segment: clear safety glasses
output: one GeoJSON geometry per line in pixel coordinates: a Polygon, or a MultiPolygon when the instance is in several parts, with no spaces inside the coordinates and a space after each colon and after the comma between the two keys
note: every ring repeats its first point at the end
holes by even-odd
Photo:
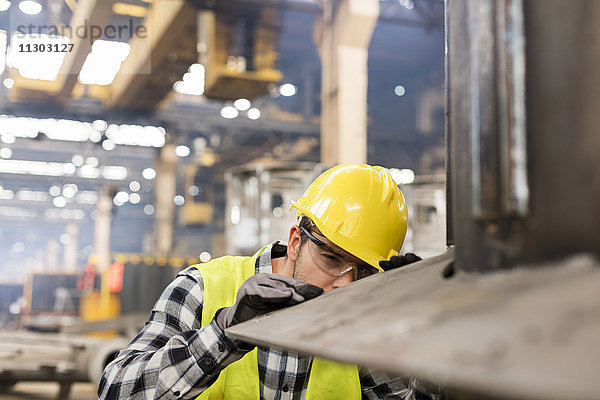
{"type": "Polygon", "coordinates": [[[379,271],[371,266],[363,262],[350,259],[333,249],[324,242],[320,240],[304,227],[299,228],[305,233],[314,246],[309,245],[309,252],[315,263],[323,272],[332,277],[338,277],[351,272],[353,273],[354,281],[374,274],[379,271]]]}

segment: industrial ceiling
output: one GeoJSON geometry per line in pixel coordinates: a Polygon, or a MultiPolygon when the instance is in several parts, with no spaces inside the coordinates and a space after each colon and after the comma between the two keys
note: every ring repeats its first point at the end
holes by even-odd
{"type": "MultiPolygon", "coordinates": [[[[192,153],[180,159],[182,165],[199,164],[216,191],[223,189],[223,172],[229,167],[261,159],[319,161],[320,70],[321,62],[313,40],[313,22],[322,9],[321,2],[242,0],[223,1],[51,0],[37,2],[43,6],[37,15],[22,12],[19,1],[1,2],[10,6],[0,13],[0,54],[0,81],[0,125],[3,169],[0,173],[0,185],[5,193],[0,200],[0,248],[11,256],[0,269],[14,272],[26,260],[33,261],[36,251],[51,237],[58,241],[67,222],[79,222],[80,263],[91,253],[94,204],[79,204],[75,195],[57,208],[49,188],[76,184],[79,192],[98,192],[109,186],[129,194],[140,193],[141,200],[116,206],[112,236],[116,252],[141,252],[148,249],[144,233],[152,228],[153,182],[142,175],[144,169],[153,168],[158,150],[165,142],[188,147],[192,153]],[[246,93],[250,104],[235,107],[232,95],[205,94],[203,84],[211,79],[224,94],[231,85],[231,76],[221,71],[221,80],[210,78],[210,59],[203,64],[198,15],[208,11],[225,16],[216,22],[230,21],[234,33],[244,29],[239,21],[245,9],[273,9],[272,15],[252,15],[269,30],[269,57],[259,65],[273,61],[269,68],[256,67],[255,75],[236,74],[239,93],[246,93]],[[73,49],[50,62],[14,57],[19,45],[35,44],[14,33],[33,29],[51,34],[53,28],[87,27],[87,35],[74,33],[73,49]],[[67,173],[57,177],[14,170],[24,166],[15,161],[55,162],[67,166],[67,173]],[[52,136],[51,125],[63,120],[90,133],[77,141],[52,136]],[[86,177],[81,168],[123,167],[128,171],[124,180],[107,179],[102,175],[86,177]],[[145,127],[164,133],[157,143],[127,143],[126,138],[145,127]],[[38,130],[25,136],[6,131],[8,122],[38,130]],[[102,36],[90,41],[94,26],[116,28],[116,32],[103,30],[102,36]],[[128,187],[133,180],[142,184],[139,193],[128,187]],[[46,210],[79,210],[73,213],[46,210]],[[40,201],[25,200],[36,195],[40,201]]],[[[443,79],[443,3],[437,0],[381,1],[380,16],[369,50],[369,162],[390,166],[406,167],[425,173],[443,169],[443,79]],[[424,161],[419,154],[427,152],[439,155],[424,161]]],[[[210,248],[211,228],[221,229],[224,198],[216,196],[214,227],[179,228],[175,235],[193,235],[199,248],[210,248]]],[[[187,190],[181,183],[178,193],[187,190]]]]}

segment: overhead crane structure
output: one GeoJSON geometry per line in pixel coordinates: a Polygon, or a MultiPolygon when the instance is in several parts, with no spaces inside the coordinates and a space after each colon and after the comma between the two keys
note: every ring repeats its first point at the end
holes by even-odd
{"type": "MultiPolygon", "coordinates": [[[[43,81],[21,77],[18,73],[10,75],[14,82],[10,95],[13,101],[47,102],[53,100],[68,104],[72,98],[89,96],[101,99],[106,108],[155,108],[169,97],[175,83],[194,62],[207,63],[207,97],[234,100],[234,96],[252,98],[266,92],[266,85],[281,80],[281,73],[277,70],[279,21],[279,13],[286,11],[304,12],[319,15],[328,10],[344,9],[345,2],[334,1],[266,0],[189,0],[158,0],[136,4],[119,3],[115,0],[82,0],[67,3],[72,10],[71,19],[66,25],[71,31],[90,26],[101,28],[118,21],[116,12],[136,21],[136,28],[143,27],[146,34],[142,37],[130,34],[131,38],[117,37],[118,41],[130,42],[131,52],[121,66],[113,82],[106,86],[85,85],[78,81],[78,76],[91,49],[93,40],[89,36],[71,35],[72,51],[67,52],[56,80],[43,81]],[[243,26],[243,45],[252,47],[250,53],[246,52],[245,66],[241,69],[232,68],[226,61],[229,52],[235,56],[236,49],[230,47],[240,33],[238,26],[243,26]]],[[[416,18],[396,17],[395,8],[383,3],[380,16],[378,6],[374,8],[379,21],[432,29],[440,28],[438,10],[428,2],[418,1],[414,6],[416,18]]],[[[350,10],[362,8],[361,2],[355,2],[350,10]]],[[[52,21],[60,28],[61,21],[52,21]]],[[[375,5],[379,2],[362,2],[375,5]]]]}
{"type": "MultiPolygon", "coordinates": [[[[327,164],[352,160],[366,161],[366,131],[360,127],[366,124],[365,111],[337,114],[333,109],[356,108],[366,100],[365,87],[367,82],[357,78],[366,73],[366,49],[374,21],[391,22],[414,26],[439,28],[439,7],[434,7],[437,1],[419,1],[414,4],[415,13],[409,18],[396,16],[398,4],[372,2],[262,1],[257,0],[201,1],[157,0],[148,9],[145,17],[149,30],[148,41],[135,37],[130,42],[132,51],[122,65],[113,82],[109,86],[85,85],[75,79],[81,59],[76,53],[89,53],[88,42],[80,44],[64,61],[58,80],[52,82],[27,79],[14,75],[15,83],[8,96],[14,102],[2,104],[3,113],[27,116],[26,110],[32,110],[28,115],[48,114],[79,114],[84,121],[99,118],[108,120],[113,114],[120,122],[138,118],[149,120],[152,124],[166,127],[172,140],[211,132],[249,136],[255,135],[258,143],[266,133],[267,139],[276,141],[300,135],[314,136],[318,129],[318,118],[312,116],[314,111],[305,112],[303,118],[293,120],[266,115],[257,121],[247,121],[243,119],[225,120],[218,115],[219,104],[202,101],[194,105],[194,113],[189,113],[188,109],[174,104],[164,107],[172,93],[173,85],[184,73],[191,64],[199,61],[201,43],[200,14],[213,13],[217,15],[236,16],[235,9],[272,9],[280,12],[291,10],[319,16],[327,9],[330,20],[324,24],[316,23],[321,27],[335,21],[346,21],[335,29],[355,23],[365,27],[362,39],[357,42],[358,33],[346,28],[348,34],[336,35],[337,44],[319,37],[328,31],[317,27],[314,33],[321,47],[330,46],[322,50],[323,64],[332,66],[323,70],[322,81],[327,93],[321,97],[322,108],[333,107],[332,112],[326,111],[322,113],[325,120],[322,133],[322,160],[327,164]],[[339,139],[339,131],[353,132],[358,129],[362,132],[352,134],[359,146],[337,148],[345,142],[339,139]],[[362,52],[363,61],[342,58],[343,52],[330,52],[332,45],[342,49],[354,46],[353,55],[362,52]],[[355,98],[354,104],[334,103],[348,98],[355,98]],[[352,96],[333,96],[339,91],[352,92],[352,96]],[[362,73],[353,73],[360,66],[362,73]],[[351,68],[343,68],[349,64],[356,64],[351,68]],[[367,6],[373,9],[364,14],[367,6]],[[44,107],[34,106],[41,101],[44,107]],[[339,158],[347,153],[347,160],[339,158]]],[[[110,8],[111,3],[83,0],[70,5],[74,11],[70,25],[76,24],[99,7],[110,8]]],[[[405,147],[418,147],[431,144],[431,137],[414,135],[405,143],[399,140],[398,145],[405,147]]],[[[245,163],[264,155],[249,144],[243,153],[249,157],[239,163],[245,163]]],[[[305,99],[304,109],[315,109],[314,95],[305,99]]],[[[264,88],[264,82],[256,77],[245,80],[261,81],[257,85],[264,88]]],[[[94,21],[102,23],[103,10],[94,21]]],[[[382,146],[388,158],[390,146],[382,146]]],[[[268,48],[273,52],[272,37],[268,48]]],[[[380,51],[375,57],[386,56],[380,51]]],[[[275,29],[280,22],[274,19],[275,29]]],[[[389,57],[381,62],[389,63],[389,57]]]]}
{"type": "MultiPolygon", "coordinates": [[[[191,65],[199,61],[199,53],[208,52],[206,96],[217,98],[227,98],[233,100],[234,96],[252,98],[266,91],[266,85],[281,80],[281,73],[274,69],[276,60],[275,39],[276,31],[266,36],[265,26],[275,23],[276,13],[264,20],[255,17],[246,33],[245,44],[256,50],[253,55],[247,55],[247,68],[230,68],[226,61],[234,28],[226,17],[233,13],[238,20],[245,21],[250,18],[230,7],[216,15],[211,11],[203,12],[184,0],[155,0],[150,5],[140,25],[147,35],[132,35],[128,41],[132,51],[121,66],[113,82],[107,86],[92,86],[85,88],[77,82],[78,75],[92,47],[92,39],[75,35],[71,38],[72,50],[66,54],[56,81],[41,81],[14,76],[15,83],[11,91],[11,99],[16,100],[36,99],[41,100],[53,99],[65,103],[73,97],[79,97],[84,93],[101,99],[107,108],[153,108],[166,98],[173,89],[173,85],[187,70],[191,65]],[[198,40],[208,40],[209,48],[200,48],[198,40]],[[219,82],[221,74],[227,81],[219,82]]],[[[115,1],[81,0],[75,5],[69,27],[91,26],[100,27],[106,26],[113,16],[115,1]]],[[[265,12],[262,8],[253,6],[245,10],[258,10],[259,16],[265,12]]]]}

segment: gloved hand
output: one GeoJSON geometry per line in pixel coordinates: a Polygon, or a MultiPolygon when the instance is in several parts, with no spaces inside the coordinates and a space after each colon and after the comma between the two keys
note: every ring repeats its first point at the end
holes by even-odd
{"type": "Polygon", "coordinates": [[[229,327],[276,310],[295,305],[318,296],[323,293],[323,289],[309,283],[280,275],[265,273],[261,273],[252,276],[243,283],[238,291],[235,304],[218,310],[214,321],[224,330],[229,327]]]}
{"type": "Polygon", "coordinates": [[[392,256],[390,260],[384,261],[379,261],[379,266],[385,271],[401,267],[408,264],[418,261],[422,260],[422,258],[415,254],[409,252],[404,255],[392,256]]]}

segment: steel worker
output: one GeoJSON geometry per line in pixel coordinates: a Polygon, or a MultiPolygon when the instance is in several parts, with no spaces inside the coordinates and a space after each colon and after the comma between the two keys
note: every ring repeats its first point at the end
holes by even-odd
{"type": "Polygon", "coordinates": [[[329,169],[317,178],[291,207],[297,210],[298,224],[291,227],[287,244],[275,242],[264,247],[251,257],[223,257],[185,269],[165,290],[153,308],[149,321],[132,342],[106,368],[100,382],[98,395],[102,399],[164,399],[187,398],[210,399],[279,399],[340,400],[385,398],[390,399],[425,398],[408,380],[390,376],[380,371],[303,356],[291,352],[253,345],[228,338],[224,332],[228,327],[275,310],[294,305],[373,274],[420,259],[409,253],[406,257],[398,255],[406,234],[408,216],[404,198],[388,171],[382,167],[365,165],[342,165],[329,169]]]}

